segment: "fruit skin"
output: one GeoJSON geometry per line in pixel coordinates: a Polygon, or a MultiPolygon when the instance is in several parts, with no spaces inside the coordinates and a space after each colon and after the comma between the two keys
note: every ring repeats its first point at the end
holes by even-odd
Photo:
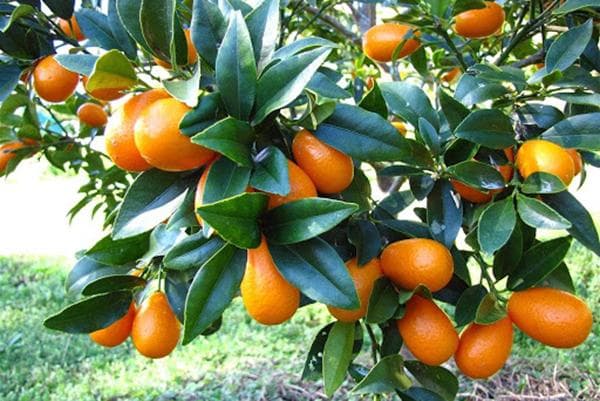
{"type": "Polygon", "coordinates": [[[149,358],[161,358],[170,354],[174,349],[179,341],[180,333],[180,324],[170,306],[167,298],[165,294],[161,292],[155,292],[144,300],[134,319],[131,333],[132,341],[136,349],[143,355],[149,358]]]}
{"type": "Polygon", "coordinates": [[[36,141],[29,139],[23,139],[25,140],[20,140],[8,142],[0,145],[0,174],[2,174],[6,168],[9,162],[16,156],[15,152],[22,148],[35,146],[37,143],[36,141]]]}
{"type": "MultiPolygon", "coordinates": [[[[186,40],[187,48],[187,64],[195,64],[198,58],[197,52],[192,41],[190,29],[185,29],[184,32],[186,40]]],[[[168,62],[156,57],[153,57],[154,62],[158,65],[166,69],[171,69],[172,65],[168,62]]]]}
{"type": "Polygon", "coordinates": [[[569,148],[571,149],[565,149],[572,159],[574,164],[574,176],[576,176],[580,174],[583,168],[583,161],[580,153],[575,149],[569,148]]]}
{"type": "Polygon", "coordinates": [[[447,72],[442,75],[441,80],[445,82],[450,83],[452,82],[461,75],[461,69],[458,67],[454,67],[454,68],[447,72]]]}
{"type": "Polygon", "coordinates": [[[246,270],[240,287],[242,299],[245,307],[250,316],[261,324],[268,325],[280,324],[291,318],[299,307],[300,297],[300,291],[286,281],[277,269],[268,248],[264,235],[258,248],[248,249],[246,270]]]}
{"type": "Polygon", "coordinates": [[[455,328],[450,320],[444,312],[431,300],[415,295],[407,302],[404,316],[396,322],[398,330],[405,344],[412,354],[420,361],[428,365],[434,366],[445,362],[454,354],[458,346],[459,338],[455,328]]]}
{"type": "Polygon", "coordinates": [[[458,347],[454,357],[456,363],[461,372],[468,377],[475,379],[482,379],[487,378],[495,374],[503,367],[511,352],[513,340],[513,329],[511,320],[506,317],[489,325],[482,325],[475,323],[470,324],[461,335],[458,347]]]}
{"type": "Polygon", "coordinates": [[[301,130],[294,138],[292,145],[292,150],[295,160],[298,165],[311,179],[318,191],[322,193],[329,194],[338,193],[346,189],[351,183],[354,177],[354,168],[352,158],[332,147],[324,143],[307,130],[301,130]]]}
{"type": "Polygon", "coordinates": [[[98,344],[107,347],[114,347],[124,342],[129,336],[131,332],[133,323],[135,316],[135,304],[132,302],[126,314],[121,318],[105,328],[95,331],[89,334],[91,339],[98,344]]]}
{"type": "Polygon", "coordinates": [[[505,18],[505,14],[503,8],[495,2],[489,1],[485,1],[486,7],[481,9],[472,9],[458,14],[455,18],[455,32],[459,35],[468,38],[484,38],[493,35],[502,28],[505,18]]]}
{"type": "Polygon", "coordinates": [[[346,262],[346,266],[354,283],[360,303],[360,307],[354,310],[349,310],[328,306],[329,312],[337,319],[342,322],[354,322],[362,318],[366,315],[369,301],[376,280],[383,276],[379,261],[376,257],[363,266],[358,266],[357,259],[354,258],[346,262]]]}
{"type": "Polygon", "coordinates": [[[96,99],[103,101],[110,101],[118,99],[126,95],[123,91],[130,89],[128,87],[103,88],[90,91],[87,89],[88,77],[82,75],[82,82],[85,89],[87,93],[96,99]]]}
{"type": "Polygon", "coordinates": [[[566,150],[557,144],[544,140],[534,139],[524,142],[517,152],[516,159],[516,166],[519,172],[524,179],[537,172],[543,172],[555,175],[561,179],[565,185],[569,185],[574,177],[575,171],[575,166],[572,158],[566,150]]]}
{"type": "Polygon", "coordinates": [[[88,102],[83,104],[78,108],[77,113],[79,120],[83,123],[88,125],[92,127],[101,127],[106,125],[108,118],[107,114],[101,106],[97,104],[88,102]]]}
{"type": "Polygon", "coordinates": [[[59,19],[59,25],[62,30],[66,35],[75,39],[78,41],[82,41],[87,37],[83,34],[74,14],[69,20],[59,19]],[[71,28],[72,25],[72,30],[71,28]]]}
{"type": "Polygon", "coordinates": [[[34,87],[39,97],[49,102],[63,102],[74,93],[80,78],[77,73],[72,72],[62,67],[55,59],[53,54],[42,59],[35,67],[33,72],[34,82],[34,87]]]}
{"type": "Polygon", "coordinates": [[[185,171],[200,167],[211,161],[215,155],[213,151],[191,142],[190,138],[181,133],[179,125],[185,114],[191,109],[183,103],[172,98],[158,100],[146,107],[140,115],[135,125],[135,143],[143,158],[151,165],[164,171],[185,171]]]}
{"type": "MultiPolygon", "coordinates": [[[[457,180],[450,180],[454,189],[461,197],[461,198],[473,203],[486,203],[492,200],[494,195],[502,192],[502,189],[496,189],[488,191],[487,193],[467,185],[457,180]]],[[[504,178],[504,181],[508,183],[512,179],[514,171],[511,163],[514,163],[514,150],[511,148],[505,148],[504,152],[510,164],[507,164],[496,166],[496,168],[504,178]]]]}
{"type": "Polygon", "coordinates": [[[290,187],[290,192],[284,196],[273,194],[269,195],[268,208],[271,209],[286,203],[296,200],[311,197],[317,197],[317,191],[314,184],[308,175],[297,165],[288,159],[288,171],[290,187]]]}
{"type": "Polygon", "coordinates": [[[152,167],[142,157],[136,146],[134,136],[134,128],[136,122],[144,108],[153,103],[161,99],[165,99],[169,97],[168,93],[161,89],[154,89],[132,97],[118,109],[115,111],[109,119],[104,132],[106,151],[115,164],[121,169],[134,172],[144,171],[152,167]]]}
{"type": "Polygon", "coordinates": [[[362,44],[364,53],[371,59],[381,62],[387,62],[392,61],[392,56],[395,50],[404,40],[406,35],[413,29],[413,36],[406,40],[398,54],[398,59],[405,57],[411,54],[420,47],[420,41],[414,37],[419,36],[412,26],[396,23],[386,23],[376,25],[367,30],[364,35],[362,44]]]}
{"type": "Polygon", "coordinates": [[[401,135],[406,137],[407,131],[406,125],[403,122],[396,121],[392,122],[392,124],[401,135]]]}
{"type": "Polygon", "coordinates": [[[383,251],[380,258],[383,273],[397,285],[406,290],[414,290],[420,284],[425,285],[430,291],[435,292],[445,287],[453,276],[454,264],[452,256],[448,249],[440,243],[430,239],[414,238],[399,241],[389,244],[383,251]]]}
{"type": "Polygon", "coordinates": [[[571,348],[583,343],[590,333],[593,321],[592,314],[588,306],[579,298],[567,292],[552,288],[531,288],[526,290],[513,293],[508,302],[508,312],[511,319],[519,329],[532,338],[544,344],[558,348],[571,348]]]}

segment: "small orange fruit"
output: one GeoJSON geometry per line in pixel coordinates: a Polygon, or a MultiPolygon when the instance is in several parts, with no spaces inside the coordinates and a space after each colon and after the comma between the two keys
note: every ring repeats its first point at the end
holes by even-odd
{"type": "Polygon", "coordinates": [[[571,348],[583,343],[590,333],[592,326],[592,314],[588,306],[579,298],[567,292],[552,288],[531,288],[526,290],[513,293],[508,302],[508,312],[511,319],[519,329],[532,338],[544,344],[558,348],[571,348]]]}
{"type": "Polygon", "coordinates": [[[88,102],[83,104],[78,108],[77,113],[80,122],[88,125],[92,127],[101,127],[107,124],[108,117],[104,109],[100,105],[88,102]]]}
{"type": "Polygon", "coordinates": [[[180,333],[180,324],[169,303],[165,294],[161,292],[155,292],[144,300],[133,321],[132,329],[131,333],[132,341],[136,349],[143,355],[150,358],[161,358],[170,354],[174,349],[179,341],[180,333]]]}
{"type": "Polygon", "coordinates": [[[136,146],[134,138],[134,130],[135,124],[141,113],[144,108],[160,99],[164,99],[169,97],[168,93],[161,89],[154,89],[132,97],[113,113],[109,119],[104,132],[106,150],[109,156],[117,166],[123,170],[137,172],[146,170],[152,167],[142,158],[136,146]]]}
{"type": "Polygon", "coordinates": [[[93,332],[89,334],[91,339],[98,344],[107,347],[114,347],[124,342],[129,336],[131,332],[134,318],[135,316],[135,304],[132,302],[127,312],[123,317],[104,328],[93,332]]]}
{"type": "Polygon", "coordinates": [[[248,249],[246,270],[240,287],[242,299],[245,307],[250,316],[261,324],[270,325],[280,324],[291,318],[299,307],[300,297],[299,290],[286,281],[279,272],[272,258],[265,238],[263,237],[258,248],[248,249]]]}
{"type": "Polygon", "coordinates": [[[35,146],[37,143],[35,140],[28,139],[7,142],[0,145],[0,174],[2,174],[6,168],[8,164],[16,155],[16,151],[23,148],[35,146]]]}
{"type": "Polygon", "coordinates": [[[579,175],[582,170],[583,166],[583,161],[580,153],[575,149],[569,148],[571,149],[565,149],[572,159],[574,164],[574,176],[575,176],[579,175]]]}
{"type": "Polygon", "coordinates": [[[82,75],[82,82],[86,92],[96,99],[103,101],[110,101],[118,99],[124,96],[126,90],[131,89],[128,87],[100,88],[98,88],[91,91],[87,90],[88,77],[82,75]]]}
{"type": "Polygon", "coordinates": [[[489,325],[483,325],[475,323],[470,324],[461,335],[457,351],[454,357],[457,365],[461,372],[467,376],[474,379],[482,379],[490,377],[496,373],[503,367],[511,352],[513,339],[513,331],[511,319],[506,317],[489,325]]]}
{"type": "MultiPolygon", "coordinates": [[[[185,29],[184,32],[186,40],[187,46],[187,64],[192,64],[196,63],[198,57],[197,52],[192,41],[190,29],[185,29]]],[[[153,57],[154,62],[158,65],[166,69],[171,69],[172,65],[167,61],[165,61],[157,57],[153,57]]]]}
{"type": "Polygon", "coordinates": [[[455,18],[455,30],[458,35],[468,38],[483,38],[493,35],[502,28],[505,18],[505,14],[503,8],[493,1],[485,1],[485,8],[479,9],[472,9],[458,14],[455,18]]]}
{"type": "Polygon", "coordinates": [[[458,346],[459,338],[455,328],[446,314],[431,300],[422,297],[418,295],[414,295],[407,303],[404,315],[401,319],[396,322],[398,330],[406,346],[417,359],[425,364],[434,366],[445,362],[454,354],[458,346]]]}
{"type": "Polygon", "coordinates": [[[399,45],[403,43],[402,47],[398,53],[397,59],[405,57],[411,54],[420,47],[420,41],[416,39],[419,35],[412,26],[396,23],[384,23],[373,26],[365,33],[363,39],[363,52],[372,59],[381,62],[387,62],[392,61],[392,57],[394,52],[399,45]],[[412,31],[412,35],[408,34],[412,31]]]}
{"type": "Polygon", "coordinates": [[[567,187],[571,182],[575,173],[575,166],[571,155],[563,148],[555,143],[544,140],[535,139],[529,140],[522,144],[517,152],[516,159],[516,166],[519,172],[524,179],[537,172],[543,172],[552,174],[560,178],[567,187]]]}
{"type": "Polygon", "coordinates": [[[407,130],[406,125],[402,122],[396,121],[395,120],[392,124],[402,136],[406,136],[407,132],[407,130]]]}
{"type": "Polygon", "coordinates": [[[135,143],[143,158],[151,165],[164,171],[185,171],[200,167],[211,161],[215,155],[213,151],[191,142],[190,138],[180,132],[179,125],[185,114],[191,109],[183,103],[173,98],[159,100],[149,105],[143,110],[135,124],[135,143]]]}
{"type": "Polygon", "coordinates": [[[431,239],[413,238],[390,243],[381,253],[381,265],[384,275],[391,279],[395,284],[406,290],[413,290],[420,285],[425,285],[430,291],[435,292],[445,287],[452,277],[454,270],[454,265],[452,256],[448,249],[440,243],[431,239]]]}
{"type": "Polygon", "coordinates": [[[66,35],[75,39],[78,41],[81,41],[85,39],[85,35],[82,32],[75,16],[73,14],[69,20],[59,19],[59,25],[62,30],[66,35]]]}
{"type": "Polygon", "coordinates": [[[346,189],[352,182],[354,175],[354,168],[352,158],[332,147],[324,143],[307,130],[301,130],[294,138],[292,145],[292,150],[295,160],[298,165],[310,178],[319,192],[329,194],[338,193],[346,189]]]}
{"type": "Polygon", "coordinates": [[[295,200],[311,197],[317,197],[317,191],[315,186],[309,176],[299,167],[293,162],[288,160],[288,171],[290,188],[290,192],[284,196],[273,194],[269,195],[269,199],[268,208],[270,209],[295,200]]]}
{"type": "Polygon", "coordinates": [[[63,102],[74,93],[79,81],[78,74],[68,70],[59,64],[55,59],[53,54],[42,59],[35,67],[33,72],[34,80],[34,87],[38,95],[43,99],[50,102],[63,102]]]}
{"type": "Polygon", "coordinates": [[[449,71],[443,74],[441,78],[444,82],[450,83],[452,82],[461,75],[461,69],[458,67],[454,67],[449,71]]]}
{"type": "Polygon", "coordinates": [[[360,303],[360,307],[354,310],[349,310],[328,306],[329,311],[337,320],[344,322],[354,322],[362,318],[366,315],[369,301],[376,280],[382,276],[380,264],[376,257],[363,266],[358,266],[357,259],[354,258],[346,262],[346,266],[354,283],[360,303]]]}

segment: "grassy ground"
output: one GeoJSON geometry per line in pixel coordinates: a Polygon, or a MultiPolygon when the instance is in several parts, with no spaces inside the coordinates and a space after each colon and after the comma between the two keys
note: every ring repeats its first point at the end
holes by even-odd
{"type": "MultiPolygon", "coordinates": [[[[107,350],[91,344],[87,336],[69,336],[48,331],[42,327],[43,318],[64,304],[62,283],[69,266],[67,260],[55,258],[0,257],[0,399],[4,401],[27,400],[110,400],[115,401],[136,400],[306,400],[325,399],[318,385],[299,381],[305,354],[315,333],[329,317],[322,307],[304,308],[289,324],[268,328],[258,326],[247,317],[238,301],[226,312],[224,328],[215,335],[197,340],[191,345],[179,348],[171,357],[156,361],[147,360],[135,354],[130,344],[107,350]]],[[[600,326],[596,323],[592,334],[585,344],[575,350],[563,351],[545,348],[521,335],[517,336],[513,355],[507,368],[491,382],[464,382],[461,386],[461,400],[600,400],[600,326]]],[[[595,309],[596,317],[600,315],[600,260],[580,247],[574,247],[569,258],[580,292],[595,309]]],[[[356,399],[340,393],[338,399],[356,399]]]]}

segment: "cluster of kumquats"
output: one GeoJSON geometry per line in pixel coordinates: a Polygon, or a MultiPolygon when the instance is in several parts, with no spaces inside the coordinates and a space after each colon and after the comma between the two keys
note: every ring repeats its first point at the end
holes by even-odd
{"type": "MultiPolygon", "coordinates": [[[[397,322],[397,328],[406,346],[417,359],[429,365],[440,365],[453,356],[459,368],[466,376],[485,379],[500,370],[510,354],[513,337],[513,324],[529,336],[547,345],[562,348],[574,347],[583,342],[591,331],[592,313],[582,300],[566,292],[549,288],[534,288],[513,293],[508,302],[508,316],[489,325],[471,324],[460,335],[447,315],[427,294],[445,288],[453,275],[454,263],[450,250],[435,240],[417,238],[398,241],[387,245],[379,256],[360,267],[355,258],[346,263],[360,300],[360,307],[354,311],[328,306],[331,314],[341,322],[354,322],[364,317],[375,281],[384,275],[401,290],[416,292],[407,303],[404,315],[397,322]]],[[[196,207],[202,203],[204,187],[216,153],[193,143],[179,131],[179,123],[190,109],[160,88],[131,95],[109,118],[99,103],[85,103],[77,112],[82,122],[94,126],[105,126],[106,151],[116,165],[127,171],[140,172],[154,167],[166,171],[184,171],[205,167],[196,191],[196,207]]],[[[286,196],[270,195],[267,207],[272,208],[297,199],[342,192],[352,183],[354,172],[353,161],[349,156],[325,144],[306,129],[295,134],[292,146],[294,161],[288,160],[290,191],[286,196]]],[[[146,357],[159,358],[168,355],[177,345],[180,335],[180,325],[163,292],[153,292],[137,307],[133,303],[125,316],[107,327],[89,334],[96,343],[110,347],[120,344],[131,335],[134,346],[146,357]]],[[[247,311],[256,321],[268,325],[279,324],[291,318],[300,306],[300,292],[277,271],[264,237],[259,247],[247,251],[247,265],[241,285],[241,295],[247,311]]],[[[521,145],[515,155],[513,147],[505,150],[508,164],[497,167],[507,182],[512,179],[514,165],[524,179],[536,172],[550,173],[560,177],[567,186],[582,167],[579,153],[542,140],[530,140],[521,145]]],[[[385,23],[372,28],[365,34],[363,48],[370,58],[382,62],[391,61],[394,51],[400,59],[420,47],[417,33],[408,25],[385,23]],[[403,42],[399,53],[396,48],[403,42]]],[[[33,72],[34,87],[41,98],[51,102],[62,102],[74,92],[80,76],[65,69],[49,56],[38,63],[33,72]]],[[[501,28],[505,13],[496,3],[488,2],[486,8],[468,11],[456,17],[455,31],[468,39],[492,35],[501,28]]],[[[476,203],[489,202],[495,193],[483,193],[455,181],[454,188],[463,198],[476,203]]],[[[104,101],[113,100],[123,95],[120,89],[109,93],[90,93],[94,98],[104,101]]],[[[80,39],[76,20],[62,27],[80,39]]],[[[397,121],[394,125],[402,135],[406,134],[406,127],[397,121]]],[[[451,82],[459,72],[454,70],[443,79],[451,82]]],[[[193,62],[197,56],[190,45],[189,61],[193,62]]],[[[8,144],[2,149],[12,149],[28,144],[8,144]]]]}

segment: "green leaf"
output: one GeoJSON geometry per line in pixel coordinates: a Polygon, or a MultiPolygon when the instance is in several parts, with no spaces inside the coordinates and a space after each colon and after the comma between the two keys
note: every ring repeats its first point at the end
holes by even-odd
{"type": "Polygon", "coordinates": [[[197,106],[186,114],[182,120],[179,127],[183,134],[190,137],[202,131],[215,123],[219,118],[220,94],[216,92],[205,94],[199,98],[197,106]]]}
{"type": "Polygon", "coordinates": [[[457,203],[453,196],[452,187],[449,181],[445,180],[438,180],[427,198],[427,221],[432,237],[443,244],[448,248],[452,247],[462,223],[462,213],[463,215],[462,205],[457,203]]]}
{"type": "Polygon", "coordinates": [[[392,322],[385,325],[380,326],[382,331],[381,354],[382,357],[385,357],[389,355],[397,355],[400,351],[402,347],[403,342],[398,330],[395,322],[392,322]]]}
{"type": "Polygon", "coordinates": [[[253,167],[252,158],[250,152],[250,146],[253,141],[255,136],[252,128],[248,123],[236,119],[231,116],[219,121],[192,137],[192,142],[219,152],[240,165],[247,167],[253,167]]]}
{"type": "Polygon", "coordinates": [[[545,67],[547,72],[551,73],[555,71],[564,71],[574,63],[584,51],[591,38],[593,26],[591,17],[587,22],[575,27],[571,27],[565,32],[559,35],[557,39],[552,44],[548,50],[545,60],[545,67]]]}
{"type": "Polygon", "coordinates": [[[185,37],[176,15],[176,0],[141,0],[140,11],[139,17],[142,33],[145,40],[154,55],[161,59],[169,62],[172,64],[183,65],[187,64],[187,47],[185,37]]]}
{"type": "Polygon", "coordinates": [[[528,194],[548,194],[561,192],[567,190],[567,188],[560,178],[552,174],[541,172],[537,172],[528,176],[521,186],[521,192],[528,194]]]}
{"type": "Polygon", "coordinates": [[[505,245],[495,254],[493,264],[493,271],[496,278],[501,279],[509,274],[516,269],[522,256],[525,242],[524,236],[526,235],[525,230],[535,231],[526,226],[518,219],[511,236],[505,245]]]}
{"type": "Polygon", "coordinates": [[[484,286],[479,284],[465,290],[461,295],[456,304],[454,317],[458,328],[464,326],[475,320],[478,308],[481,302],[488,292],[484,286]]]}
{"type": "Polygon", "coordinates": [[[336,322],[331,329],[326,341],[323,352],[323,378],[325,390],[325,394],[329,397],[340,387],[346,377],[346,373],[351,361],[354,338],[355,327],[354,323],[348,323],[336,322]]]}
{"type": "Polygon", "coordinates": [[[558,93],[552,96],[567,103],[590,106],[595,107],[600,103],[600,94],[594,93],[580,93],[575,94],[569,93],[558,93]]]}
{"type": "Polygon", "coordinates": [[[507,243],[512,233],[516,223],[516,214],[512,196],[505,199],[492,203],[484,209],[483,213],[479,216],[477,235],[478,241],[483,252],[491,255],[507,243]]]}
{"type": "Polygon", "coordinates": [[[213,203],[201,205],[197,210],[198,214],[225,240],[241,248],[256,248],[260,243],[261,235],[258,223],[258,217],[266,208],[268,200],[267,195],[260,193],[244,193],[213,203]]]}
{"type": "Polygon", "coordinates": [[[168,251],[163,260],[164,268],[175,270],[186,270],[199,267],[208,261],[217,251],[223,247],[224,243],[221,238],[217,237],[209,239],[203,236],[203,232],[198,232],[184,239],[168,251]]]}
{"type": "Polygon", "coordinates": [[[401,355],[390,355],[381,359],[369,372],[366,377],[357,384],[352,390],[353,393],[361,394],[374,393],[384,393],[408,389],[412,384],[410,378],[404,373],[404,361],[401,355]]]}
{"type": "Polygon", "coordinates": [[[245,22],[240,12],[236,12],[231,15],[228,27],[216,57],[216,79],[221,95],[222,100],[229,114],[239,120],[247,120],[253,108],[257,86],[257,74],[251,39],[245,22]]]}
{"type": "Polygon", "coordinates": [[[330,331],[334,323],[330,323],[319,330],[313,341],[310,349],[307,355],[302,376],[302,380],[317,380],[322,377],[323,363],[323,351],[330,331]]]}
{"type": "Polygon", "coordinates": [[[22,71],[17,65],[13,64],[0,64],[0,102],[3,102],[12,92],[18,83],[22,71]]]}
{"type": "Polygon", "coordinates": [[[407,139],[398,134],[397,130],[389,122],[379,115],[356,106],[342,104],[338,104],[333,114],[319,126],[315,134],[321,140],[354,158],[364,161],[402,161],[410,165],[430,167],[434,164],[429,152],[423,145],[413,140],[407,139]]]}
{"type": "Polygon", "coordinates": [[[441,85],[438,91],[438,95],[441,107],[444,114],[451,130],[454,131],[460,124],[470,113],[469,109],[467,108],[448,94],[443,90],[442,91],[441,85]]]}
{"type": "Polygon", "coordinates": [[[414,238],[430,238],[431,236],[428,226],[422,223],[417,222],[408,220],[396,220],[388,219],[381,222],[383,225],[403,235],[414,238]]]}
{"type": "Polygon", "coordinates": [[[279,29],[280,0],[264,0],[246,16],[246,21],[254,50],[254,56],[259,69],[261,69],[268,64],[276,47],[279,29]]]}
{"type": "Polygon", "coordinates": [[[147,283],[145,279],[132,275],[124,274],[126,275],[111,275],[102,277],[95,280],[86,285],[81,292],[82,295],[87,296],[124,290],[130,290],[139,287],[144,287],[147,283]]]}
{"type": "Polygon", "coordinates": [[[246,252],[235,248],[233,245],[226,244],[219,250],[198,270],[193,280],[187,295],[185,307],[184,333],[182,343],[187,344],[210,327],[212,323],[220,317],[238,291],[244,273],[246,261],[246,252]]]}
{"type": "Polygon", "coordinates": [[[576,290],[571,276],[567,265],[563,262],[547,276],[545,278],[542,282],[539,283],[540,286],[547,286],[569,292],[575,295],[576,290]]]}
{"type": "Polygon", "coordinates": [[[332,247],[320,238],[315,238],[305,242],[284,246],[280,246],[269,243],[269,250],[278,269],[287,281],[299,289],[308,297],[322,303],[345,309],[355,309],[360,306],[354,284],[343,261],[332,247]]]}
{"type": "Polygon", "coordinates": [[[320,37],[305,37],[288,44],[276,50],[273,56],[273,60],[283,60],[308,50],[323,47],[335,48],[339,46],[328,40],[324,39],[320,37]]]}
{"type": "Polygon", "coordinates": [[[149,233],[143,233],[139,235],[118,240],[115,240],[108,235],[98,242],[84,254],[100,263],[110,265],[122,265],[129,262],[134,262],[143,256],[148,249],[149,243],[149,233]]]}
{"type": "Polygon", "coordinates": [[[434,128],[439,129],[440,125],[437,113],[430,103],[429,99],[422,89],[412,84],[404,82],[387,82],[380,85],[384,97],[387,103],[389,111],[403,120],[408,122],[415,127],[418,127],[418,119],[421,117],[427,120],[434,128]]]}
{"type": "Polygon", "coordinates": [[[216,4],[209,0],[194,0],[193,5],[191,27],[191,35],[194,46],[197,50],[201,58],[210,66],[214,68],[218,50],[227,29],[227,22],[216,4]]]}
{"type": "Polygon", "coordinates": [[[253,122],[254,125],[258,124],[264,120],[270,113],[286,106],[297,98],[302,92],[317,70],[326,59],[331,51],[329,48],[317,48],[317,49],[304,52],[282,60],[267,69],[259,78],[256,89],[256,111],[253,122]]]}
{"type": "Polygon", "coordinates": [[[505,182],[503,176],[493,167],[488,164],[470,160],[462,162],[449,167],[447,171],[454,178],[472,187],[482,190],[500,189],[505,187],[505,182]]]}
{"type": "Polygon", "coordinates": [[[317,71],[313,76],[307,85],[306,89],[315,93],[321,97],[325,98],[334,99],[345,99],[351,97],[351,94],[347,91],[341,88],[331,79],[325,74],[321,72],[317,71]]]}
{"type": "Polygon", "coordinates": [[[526,125],[537,125],[538,127],[546,129],[551,127],[560,121],[564,119],[564,115],[560,110],[553,106],[549,105],[533,103],[529,103],[516,110],[522,123],[526,125]]]}
{"type": "Polygon", "coordinates": [[[515,272],[508,277],[507,287],[513,291],[520,291],[534,286],[541,281],[555,269],[562,262],[570,247],[571,243],[569,236],[555,239],[540,243],[527,250],[523,255],[519,265],[515,272]]]}
{"type": "Polygon", "coordinates": [[[566,148],[574,148],[588,150],[600,150],[600,118],[600,113],[590,113],[573,116],[559,122],[541,134],[541,138],[554,142],[566,148]]]}
{"type": "Polygon", "coordinates": [[[86,85],[86,89],[91,92],[101,89],[111,88],[128,89],[137,83],[137,75],[131,63],[123,53],[117,50],[110,50],[98,58],[92,72],[86,85]]]}
{"type": "Polygon", "coordinates": [[[136,59],[137,55],[137,49],[135,43],[121,21],[116,4],[117,0],[109,0],[108,5],[108,21],[113,37],[119,45],[120,47],[130,59],[136,59]]]}
{"type": "Polygon", "coordinates": [[[200,86],[201,72],[199,63],[195,69],[193,75],[188,79],[179,79],[163,80],[162,82],[164,87],[169,93],[173,97],[191,107],[196,107],[198,100],[198,87],[200,86]]]}
{"type": "Polygon", "coordinates": [[[62,19],[69,19],[73,14],[75,0],[44,0],[44,2],[52,12],[62,19]]]}
{"type": "Polygon", "coordinates": [[[466,107],[470,107],[484,102],[502,97],[509,92],[507,88],[500,83],[490,81],[473,76],[469,74],[463,74],[458,82],[454,96],[458,100],[466,107]]]}
{"type": "Polygon", "coordinates": [[[567,191],[550,195],[543,195],[543,201],[572,223],[572,227],[567,230],[573,237],[593,252],[600,256],[600,243],[597,230],[593,220],[589,213],[581,203],[577,199],[577,198],[567,191]]]}
{"type": "Polygon", "coordinates": [[[250,179],[250,185],[254,188],[266,192],[283,196],[287,195],[290,191],[289,175],[288,170],[288,162],[286,156],[277,148],[273,146],[269,146],[261,151],[255,158],[255,168],[250,179]]]}
{"type": "Polygon", "coordinates": [[[20,4],[12,10],[8,19],[4,16],[0,23],[0,31],[5,32],[11,27],[13,23],[17,22],[18,20],[33,14],[35,13],[35,8],[28,4],[20,4]]]}
{"type": "Polygon", "coordinates": [[[435,128],[426,120],[420,117],[418,121],[418,132],[425,143],[434,155],[439,155],[441,151],[441,139],[439,134],[435,128]]]}
{"type": "Polygon", "coordinates": [[[546,204],[536,199],[517,194],[517,209],[523,222],[530,226],[535,228],[555,230],[566,229],[571,228],[571,223],[557,212],[546,204]]]}
{"type": "Polygon", "coordinates": [[[140,14],[141,0],[116,0],[116,4],[117,12],[121,21],[121,22],[129,34],[135,41],[139,45],[148,53],[152,53],[152,51],[146,42],[143,35],[140,20],[140,14]]]}
{"type": "Polygon", "coordinates": [[[487,293],[483,298],[479,304],[476,312],[475,321],[478,324],[491,324],[499,320],[504,318],[507,314],[506,309],[500,305],[496,297],[491,293],[487,293]]]}
{"type": "Polygon", "coordinates": [[[156,169],[152,169],[140,174],[129,188],[117,215],[113,228],[112,235],[113,239],[121,239],[131,237],[149,231],[172,214],[182,202],[191,183],[190,177],[183,178],[181,174],[165,172],[156,169]]]}
{"type": "Polygon", "coordinates": [[[366,318],[367,323],[372,324],[378,324],[386,322],[393,317],[399,305],[398,302],[398,295],[391,281],[384,277],[378,279],[375,283],[369,300],[366,318]]]}
{"type": "Polygon", "coordinates": [[[402,211],[411,205],[416,199],[410,191],[405,190],[390,194],[381,200],[377,205],[373,211],[374,216],[379,219],[385,219],[394,218],[402,211]]]}
{"type": "MultiPolygon", "coordinates": [[[[149,246],[147,246],[147,250],[140,259],[140,263],[146,265],[151,263],[154,258],[162,257],[176,244],[188,236],[179,229],[170,229],[168,224],[162,223],[155,227],[150,234],[149,242],[149,246]]],[[[192,192],[188,192],[186,197],[187,199],[192,192]]]]}
{"type": "Polygon", "coordinates": [[[380,234],[376,226],[373,222],[366,220],[357,220],[352,222],[351,222],[348,228],[348,239],[351,244],[355,246],[358,265],[363,266],[374,258],[378,256],[383,245],[380,234]]]}
{"type": "Polygon", "coordinates": [[[313,238],[331,229],[354,213],[359,208],[355,204],[324,198],[306,198],[284,204],[267,212],[264,218],[264,232],[271,243],[282,245],[300,242],[313,238]]]}
{"type": "Polygon", "coordinates": [[[559,15],[570,13],[586,7],[591,7],[589,8],[596,7],[598,5],[596,0],[567,0],[566,2],[552,12],[559,15]]]}
{"type": "Polygon", "coordinates": [[[85,256],[78,260],[67,276],[65,287],[68,296],[75,296],[80,295],[85,286],[94,281],[102,277],[117,275],[124,275],[133,268],[130,266],[113,266],[102,264],[85,256]]]}
{"type": "Polygon", "coordinates": [[[514,137],[514,132],[510,118],[497,109],[490,109],[486,110],[477,110],[468,115],[461,124],[456,128],[455,135],[460,138],[494,149],[502,149],[516,144],[514,137]]]}
{"type": "Polygon", "coordinates": [[[388,115],[388,111],[386,103],[381,90],[379,86],[374,79],[374,85],[372,89],[367,93],[359,103],[359,107],[372,112],[379,114],[383,118],[387,119],[388,115]]]}
{"type": "Polygon", "coordinates": [[[81,8],[75,13],[78,24],[84,35],[94,44],[106,50],[115,49],[121,49],[120,43],[114,38],[109,21],[107,16],[96,10],[89,8],[81,8]]]}
{"type": "Polygon", "coordinates": [[[454,401],[458,391],[458,381],[456,376],[448,370],[439,366],[430,366],[415,360],[405,361],[405,367],[419,383],[427,389],[439,395],[444,401],[454,401]]]}
{"type": "Polygon", "coordinates": [[[90,76],[94,70],[94,67],[99,57],[94,55],[86,54],[57,54],[54,59],[65,68],[73,72],[86,76],[90,76]]]}
{"type": "Polygon", "coordinates": [[[50,329],[70,333],[89,333],[103,328],[108,326],[125,315],[129,309],[132,299],[132,295],[131,291],[120,291],[116,292],[108,293],[93,296],[72,304],[56,314],[49,317],[44,321],[44,326],[50,329]]]}

